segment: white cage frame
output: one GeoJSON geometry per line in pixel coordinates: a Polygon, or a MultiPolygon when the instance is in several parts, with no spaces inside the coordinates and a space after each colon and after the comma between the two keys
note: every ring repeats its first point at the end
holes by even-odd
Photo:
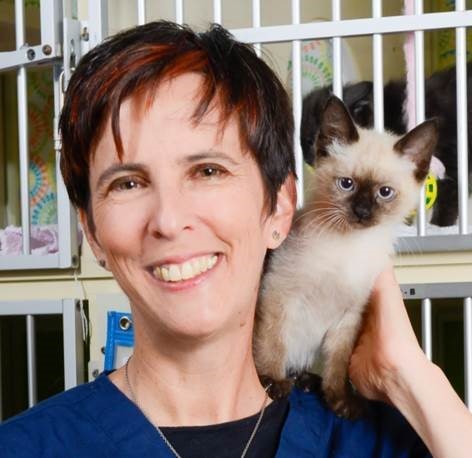
{"type": "MultiPolygon", "coordinates": [[[[69,78],[74,55],[78,59],[84,51],[98,43],[107,35],[108,0],[88,0],[89,22],[73,20],[68,12],[64,15],[62,0],[40,0],[41,45],[26,46],[24,34],[24,6],[22,0],[15,0],[17,50],[0,53],[0,71],[17,69],[19,144],[23,255],[0,256],[0,270],[14,270],[76,267],[79,262],[75,211],[70,204],[59,170],[60,139],[57,134],[57,122],[61,107],[62,91],[69,78]],[[29,66],[48,64],[54,66],[56,172],[57,178],[59,251],[53,254],[37,256],[31,254],[30,245],[28,170],[28,131],[26,85],[26,71],[29,66]],[[64,70],[64,83],[60,76],[64,70]]],[[[341,0],[332,0],[332,21],[300,24],[300,0],[291,0],[291,24],[275,26],[261,26],[261,0],[252,0],[252,27],[230,30],[238,40],[254,44],[259,53],[261,44],[292,41],[292,76],[296,161],[297,173],[300,178],[298,184],[299,205],[303,204],[303,159],[298,137],[300,128],[302,104],[301,87],[301,41],[307,39],[333,39],[333,92],[342,96],[342,78],[341,39],[350,37],[371,35],[373,39],[374,89],[374,120],[376,129],[383,129],[383,103],[382,36],[389,33],[415,32],[416,83],[417,88],[416,115],[418,123],[424,119],[424,66],[423,31],[456,28],[456,53],[458,117],[459,220],[458,233],[451,235],[430,235],[426,233],[426,215],[423,198],[419,201],[417,237],[400,237],[397,247],[398,252],[454,251],[472,249],[472,236],[469,232],[467,208],[468,194],[467,127],[466,80],[466,27],[472,26],[472,11],[465,10],[465,0],[457,0],[455,12],[423,14],[423,0],[415,0],[415,15],[382,17],[382,0],[372,0],[372,18],[341,20],[341,0]]],[[[146,0],[135,0],[139,24],[146,23],[146,0]]],[[[175,22],[184,23],[184,0],[175,0],[175,22]]],[[[222,23],[222,0],[213,0],[213,22],[222,23]]]]}
{"type": "Polygon", "coordinates": [[[62,43],[70,43],[69,37],[63,38],[63,0],[40,0],[40,17],[41,41],[39,45],[29,46],[25,41],[25,20],[24,1],[15,0],[15,15],[16,51],[0,52],[0,72],[16,70],[17,78],[18,131],[20,175],[20,194],[23,250],[21,255],[0,255],[0,270],[15,270],[59,268],[70,268],[78,266],[78,236],[76,214],[69,200],[59,169],[60,141],[57,130],[62,101],[63,83],[62,72],[71,65],[69,46],[64,47],[62,43]],[[47,65],[51,67],[54,76],[54,148],[56,153],[55,168],[56,166],[58,230],[59,248],[57,253],[42,255],[32,255],[30,247],[30,231],[29,182],[28,178],[29,168],[27,98],[27,69],[38,65],[47,65]]]}

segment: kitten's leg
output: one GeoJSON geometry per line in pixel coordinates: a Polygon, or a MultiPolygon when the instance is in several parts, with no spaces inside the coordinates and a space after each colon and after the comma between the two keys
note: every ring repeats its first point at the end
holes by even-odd
{"type": "Polygon", "coordinates": [[[328,330],[322,344],[324,363],[322,374],[322,387],[326,401],[337,414],[349,418],[355,418],[359,416],[362,411],[364,400],[354,392],[353,388],[349,380],[348,371],[349,363],[352,352],[359,330],[362,318],[362,311],[354,311],[348,310],[338,324],[328,330]]]}
{"type": "Polygon", "coordinates": [[[430,223],[442,227],[455,225],[456,223],[458,215],[458,200],[457,181],[451,178],[446,178],[442,180],[438,180],[438,190],[437,199],[434,205],[432,218],[430,223]]]}
{"type": "Polygon", "coordinates": [[[253,354],[257,371],[264,385],[271,384],[271,388],[269,392],[272,399],[283,397],[289,393],[294,382],[286,377],[285,367],[286,349],[281,337],[283,314],[283,310],[278,301],[269,301],[268,297],[265,300],[257,304],[253,344],[253,354]]]}

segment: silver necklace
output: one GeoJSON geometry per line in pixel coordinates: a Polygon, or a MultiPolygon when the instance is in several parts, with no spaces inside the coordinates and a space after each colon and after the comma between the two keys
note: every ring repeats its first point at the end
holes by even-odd
{"type": "MultiPolygon", "coordinates": [[[[263,403],[257,420],[254,428],[247,442],[241,455],[241,458],[245,458],[248,450],[258,430],[262,420],[267,403],[268,397],[268,391],[270,387],[270,383],[265,389],[265,395],[263,403]]],[[[138,407],[146,418],[150,421],[138,403],[130,382],[128,372],[128,368],[131,357],[127,361],[125,365],[125,376],[128,390],[129,390],[133,403],[138,407]]],[[[159,426],[154,424],[155,428],[162,439],[167,446],[175,456],[177,458],[182,458],[181,456],[175,449],[163,433],[159,426]]]]}

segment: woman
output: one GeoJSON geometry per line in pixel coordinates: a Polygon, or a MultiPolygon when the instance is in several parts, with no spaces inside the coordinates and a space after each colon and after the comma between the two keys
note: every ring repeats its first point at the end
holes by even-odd
{"type": "MultiPolygon", "coordinates": [[[[200,35],[169,22],[147,24],[113,37],[84,56],[70,82],[61,121],[63,148],[61,168],[71,200],[77,206],[87,238],[100,264],[112,272],[132,304],[135,333],[135,353],[124,367],[47,401],[4,424],[0,430],[0,456],[163,456],[204,457],[430,456],[422,442],[398,412],[385,404],[374,402],[365,417],[355,422],[339,419],[325,407],[314,387],[310,393],[295,388],[288,399],[271,401],[256,372],[251,350],[252,331],[259,282],[267,251],[278,247],[289,231],[295,203],[291,113],[287,94],[273,73],[248,46],[235,42],[220,26],[200,35]]],[[[440,371],[423,356],[409,324],[395,280],[390,270],[380,277],[372,298],[372,308],[351,363],[351,375],[360,392],[373,399],[388,401],[400,409],[434,456],[460,457],[470,455],[472,419],[440,371]]]]}

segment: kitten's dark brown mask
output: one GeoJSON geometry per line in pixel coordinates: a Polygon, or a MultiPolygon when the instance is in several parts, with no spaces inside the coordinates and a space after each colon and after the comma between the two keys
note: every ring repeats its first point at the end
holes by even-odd
{"type": "Polygon", "coordinates": [[[315,170],[312,196],[307,201],[307,205],[312,211],[313,219],[318,221],[319,225],[343,232],[370,227],[384,223],[400,223],[416,205],[420,187],[428,173],[431,157],[437,141],[437,126],[434,120],[426,121],[402,137],[395,136],[389,133],[360,128],[355,125],[342,101],[333,95],[328,101],[322,115],[320,128],[316,139],[315,170]]]}
{"type": "Polygon", "coordinates": [[[336,180],[336,184],[341,191],[340,198],[340,203],[346,210],[346,219],[352,227],[370,227],[379,223],[379,217],[387,212],[390,212],[397,207],[394,203],[397,191],[387,184],[377,183],[373,177],[356,177],[341,177],[336,180]]]}

